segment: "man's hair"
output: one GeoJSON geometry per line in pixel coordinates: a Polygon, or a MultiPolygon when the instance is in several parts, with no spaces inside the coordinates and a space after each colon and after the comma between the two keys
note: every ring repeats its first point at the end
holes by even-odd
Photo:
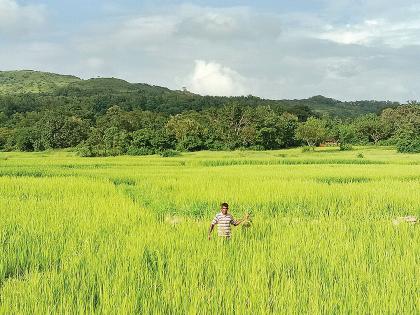
{"type": "Polygon", "coordinates": [[[221,203],[221,208],[224,207],[228,208],[228,206],[229,208],[228,203],[224,202],[225,203],[221,203]]]}

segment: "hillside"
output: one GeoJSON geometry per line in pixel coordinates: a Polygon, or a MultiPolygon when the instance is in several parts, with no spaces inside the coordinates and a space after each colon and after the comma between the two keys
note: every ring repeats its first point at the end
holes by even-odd
{"type": "MultiPolygon", "coordinates": [[[[132,83],[116,78],[96,78],[84,80],[74,76],[27,70],[20,71],[8,71],[0,72],[0,96],[20,96],[31,95],[38,108],[44,103],[53,103],[56,97],[56,103],[67,97],[72,102],[77,99],[77,103],[88,104],[97,103],[92,106],[101,112],[113,105],[119,105],[127,110],[131,110],[137,108],[170,114],[174,114],[189,110],[200,111],[212,107],[219,107],[231,102],[236,102],[242,105],[254,107],[260,105],[269,105],[277,111],[290,111],[303,118],[311,112],[321,115],[326,114],[339,117],[354,117],[368,113],[379,113],[384,107],[396,107],[399,103],[384,101],[366,101],[344,102],[318,95],[307,99],[296,100],[268,100],[253,96],[233,97],[203,96],[187,92],[176,91],[163,87],[150,85],[142,83],[132,83]]],[[[24,112],[29,109],[26,105],[24,112]]]]}
{"type": "Polygon", "coordinates": [[[56,94],[69,96],[70,95],[74,96],[87,95],[97,95],[103,93],[110,93],[116,94],[133,93],[143,91],[151,92],[156,93],[161,93],[176,92],[163,87],[158,86],[154,86],[142,83],[130,83],[124,80],[115,78],[91,78],[93,79],[75,81],[61,87],[52,91],[56,94]]]}
{"type": "Polygon", "coordinates": [[[175,92],[166,88],[140,83],[130,83],[124,80],[116,78],[95,78],[84,80],[72,75],[64,75],[52,73],[29,70],[20,70],[18,71],[0,71],[0,95],[18,95],[36,93],[62,95],[73,95],[73,96],[90,94],[89,95],[99,94],[104,92],[117,94],[141,91],[146,91],[158,93],[169,92],[175,92]]]}
{"type": "MultiPolygon", "coordinates": [[[[136,155],[155,154],[170,150],[188,151],[250,149],[254,150],[286,148],[308,143],[307,136],[313,137],[313,129],[317,130],[319,137],[335,139],[346,135],[345,141],[355,144],[376,143],[380,140],[391,141],[386,144],[396,144],[396,136],[400,136],[401,152],[418,152],[418,108],[412,104],[400,106],[393,110],[381,113],[382,109],[398,105],[398,103],[375,101],[344,102],[318,95],[307,99],[296,100],[268,100],[250,95],[237,97],[207,96],[140,83],[132,83],[116,78],[98,78],[83,80],[76,77],[31,71],[1,72],[0,95],[0,150],[41,151],[47,149],[76,148],[81,156],[101,156],[127,154],[136,155]],[[307,122],[309,127],[301,133],[301,129],[307,122]]],[[[317,138],[315,143],[322,141],[317,138]]]]}
{"type": "Polygon", "coordinates": [[[81,79],[75,76],[69,75],[63,75],[51,73],[28,70],[22,70],[20,71],[0,71],[0,95],[33,93],[50,93],[61,87],[66,86],[75,82],[81,81],[81,79]]]}

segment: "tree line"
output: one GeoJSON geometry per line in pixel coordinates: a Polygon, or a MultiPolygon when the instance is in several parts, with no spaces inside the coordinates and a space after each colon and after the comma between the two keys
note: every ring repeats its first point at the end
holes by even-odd
{"type": "Polygon", "coordinates": [[[63,106],[58,106],[52,101],[49,107],[48,98],[36,98],[31,100],[29,95],[27,100],[13,103],[7,98],[0,99],[0,150],[40,151],[48,149],[75,148],[81,156],[145,155],[156,154],[170,155],[180,151],[254,149],[255,150],[270,150],[305,145],[312,148],[325,142],[336,143],[343,150],[349,150],[353,144],[372,144],[395,145],[400,152],[420,152],[420,103],[412,102],[392,108],[385,108],[378,114],[372,113],[360,115],[356,117],[339,117],[317,114],[306,108],[298,108],[286,110],[269,104],[245,104],[233,98],[221,104],[206,107],[199,110],[184,109],[176,113],[117,105],[101,107],[101,103],[92,102],[91,108],[74,100],[69,102],[69,96],[53,98],[63,106]]]}

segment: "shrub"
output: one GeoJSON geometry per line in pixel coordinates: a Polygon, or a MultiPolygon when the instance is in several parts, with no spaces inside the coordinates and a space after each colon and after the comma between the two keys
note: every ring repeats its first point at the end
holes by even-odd
{"type": "Polygon", "coordinates": [[[250,148],[239,148],[242,150],[248,150],[261,151],[265,150],[264,146],[260,145],[254,145],[252,146],[248,147],[250,148]]]}
{"type": "Polygon", "coordinates": [[[182,154],[178,151],[169,149],[167,150],[161,151],[160,155],[163,157],[172,157],[179,156],[182,154]]]}
{"type": "Polygon", "coordinates": [[[396,145],[397,149],[398,152],[405,153],[420,153],[420,136],[417,136],[412,138],[410,137],[403,137],[399,139],[398,140],[396,145]]]}
{"type": "Polygon", "coordinates": [[[27,128],[18,129],[16,132],[16,148],[21,151],[34,151],[35,133],[33,128],[25,127],[27,128]]]}
{"type": "Polygon", "coordinates": [[[93,152],[89,146],[81,145],[80,145],[76,147],[76,152],[79,156],[84,157],[90,157],[94,156],[93,152]]]}
{"type": "Polygon", "coordinates": [[[353,149],[352,145],[347,143],[340,143],[340,151],[348,151],[353,149]]]}
{"type": "Polygon", "coordinates": [[[382,146],[395,146],[397,143],[398,139],[394,138],[396,137],[392,137],[388,139],[379,140],[377,144],[377,145],[382,146]]]}
{"type": "Polygon", "coordinates": [[[129,155],[138,156],[147,155],[151,155],[155,153],[155,152],[153,149],[144,147],[140,147],[130,146],[128,149],[127,154],[129,155]]]}

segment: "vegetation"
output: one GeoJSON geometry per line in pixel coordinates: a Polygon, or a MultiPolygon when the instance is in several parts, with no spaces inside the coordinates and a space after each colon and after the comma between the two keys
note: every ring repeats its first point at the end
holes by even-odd
{"type": "Polygon", "coordinates": [[[327,134],[327,130],[325,126],[325,122],[319,119],[312,117],[310,117],[307,121],[299,125],[296,131],[296,137],[298,140],[302,140],[306,142],[309,147],[313,147],[318,144],[325,140],[327,134]]]}
{"type": "Polygon", "coordinates": [[[28,93],[45,93],[52,92],[60,88],[81,80],[75,76],[67,75],[61,75],[50,73],[27,70],[21,71],[0,71],[0,95],[6,95],[15,94],[13,95],[28,93]]]}
{"type": "Polygon", "coordinates": [[[300,153],[299,149],[268,151],[195,152],[173,157],[148,156],[134,157],[80,158],[72,152],[57,151],[28,153],[0,152],[0,312],[6,314],[87,313],[96,314],[281,314],[419,314],[420,308],[418,301],[420,232],[417,225],[403,224],[394,227],[391,219],[406,215],[420,216],[419,200],[420,180],[420,155],[398,153],[391,147],[355,147],[353,151],[340,151],[336,148],[319,148],[314,152],[300,153]],[[252,226],[234,228],[231,243],[220,243],[216,236],[209,242],[206,236],[208,227],[221,201],[228,201],[235,219],[252,210],[252,226]]]}
{"type": "Polygon", "coordinates": [[[306,144],[313,148],[325,141],[339,144],[342,150],[349,150],[352,145],[377,144],[395,145],[400,152],[419,152],[420,106],[415,101],[402,105],[397,103],[368,101],[364,102],[342,102],[318,96],[305,100],[265,100],[254,96],[238,97],[205,97],[182,91],[172,91],[166,88],[140,84],[133,84],[115,78],[102,78],[82,80],[75,77],[30,71],[0,72],[0,150],[41,151],[51,149],[76,148],[81,156],[144,155],[154,154],[169,150],[185,151],[246,149],[261,150],[286,148],[306,144]]]}

